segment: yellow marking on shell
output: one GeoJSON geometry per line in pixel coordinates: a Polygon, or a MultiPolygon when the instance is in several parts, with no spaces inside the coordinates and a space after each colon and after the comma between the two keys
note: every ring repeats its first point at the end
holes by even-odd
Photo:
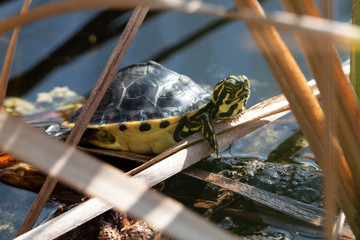
{"type": "MultiPolygon", "coordinates": [[[[153,153],[158,154],[162,152],[168,148],[176,143],[173,137],[173,133],[181,117],[179,116],[163,119],[157,119],[139,122],[140,121],[130,122],[125,122],[118,124],[90,125],[87,127],[90,129],[100,129],[104,130],[108,132],[115,137],[115,143],[106,143],[98,140],[89,140],[90,143],[96,146],[109,149],[115,150],[128,151],[135,152],[141,154],[151,154],[153,153]],[[151,129],[147,131],[140,131],[140,126],[145,123],[150,124],[151,129]],[[160,123],[164,121],[168,121],[169,125],[164,128],[160,128],[160,123]],[[126,130],[122,131],[118,128],[123,125],[126,125],[126,130]]],[[[70,126],[75,124],[66,124],[70,126]]]]}

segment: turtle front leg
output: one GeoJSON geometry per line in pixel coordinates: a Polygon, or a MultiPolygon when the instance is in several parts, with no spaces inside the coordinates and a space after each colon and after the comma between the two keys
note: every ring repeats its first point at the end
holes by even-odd
{"type": "Polygon", "coordinates": [[[201,130],[205,138],[208,142],[216,154],[217,157],[219,154],[218,146],[217,142],[214,128],[212,119],[211,118],[210,113],[206,112],[199,117],[199,119],[201,122],[201,130]]]}
{"type": "Polygon", "coordinates": [[[213,150],[218,155],[219,149],[218,151],[218,146],[214,130],[213,123],[211,116],[209,112],[198,112],[198,113],[194,115],[189,118],[185,116],[181,119],[180,120],[178,125],[173,134],[174,138],[175,141],[178,142],[182,140],[196,132],[201,131],[213,150]]]}

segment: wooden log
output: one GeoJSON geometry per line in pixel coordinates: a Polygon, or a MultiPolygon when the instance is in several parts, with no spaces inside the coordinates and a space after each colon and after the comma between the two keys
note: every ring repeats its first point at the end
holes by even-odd
{"type": "MultiPolygon", "coordinates": [[[[289,102],[292,110],[302,130],[308,141],[310,146],[321,166],[328,163],[324,162],[327,149],[329,148],[333,149],[336,173],[334,177],[337,199],[341,207],[352,223],[360,223],[360,195],[356,188],[355,182],[352,176],[351,171],[347,163],[335,136],[331,136],[329,142],[330,146],[325,144],[324,140],[329,130],[326,125],[324,114],[318,102],[307,87],[305,78],[295,60],[286,46],[281,39],[275,28],[271,26],[267,26],[250,22],[246,22],[264,57],[273,73],[279,85],[289,102]]],[[[255,0],[233,0],[239,9],[247,8],[252,10],[260,16],[265,17],[265,14],[259,3],[255,0]]],[[[351,224],[356,235],[360,234],[359,224],[351,224]]]]}
{"type": "Polygon", "coordinates": [[[183,171],[188,175],[208,182],[227,189],[246,197],[256,202],[273,209],[283,213],[287,215],[315,226],[320,227],[324,221],[323,217],[324,211],[321,209],[308,204],[303,203],[290,198],[281,196],[274,194],[244,183],[239,182],[235,180],[216,174],[192,167],[183,171]]]}

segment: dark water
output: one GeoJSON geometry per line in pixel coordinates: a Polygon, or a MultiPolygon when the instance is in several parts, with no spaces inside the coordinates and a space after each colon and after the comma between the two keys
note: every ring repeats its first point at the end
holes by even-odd
{"type": "MultiPolygon", "coordinates": [[[[123,66],[152,59],[178,72],[189,76],[199,83],[212,87],[220,80],[232,74],[243,74],[248,76],[251,81],[252,94],[247,107],[281,93],[266,63],[253,40],[244,22],[230,22],[208,16],[186,14],[174,12],[152,12],[147,17],[121,64],[123,66]]],[[[131,12],[111,11],[83,11],[54,17],[36,22],[22,28],[9,83],[8,95],[21,97],[33,102],[39,92],[48,92],[56,86],[68,86],[72,90],[83,96],[88,95],[95,84],[131,12]]],[[[273,124],[235,143],[230,153],[234,155],[258,155],[265,156],[281,142],[298,128],[291,116],[284,119],[282,124],[273,124]],[[265,139],[262,144],[253,143],[255,138],[265,139]]],[[[6,220],[9,225],[8,230],[0,230],[0,239],[12,238],[24,217],[34,198],[34,194],[0,184],[0,226],[6,220]],[[8,203],[16,199],[17,205],[8,203]],[[13,215],[10,219],[7,214],[13,215]]],[[[311,79],[293,35],[285,31],[280,31],[307,77],[311,79]]],[[[23,1],[11,0],[0,2],[0,20],[19,11],[23,1]]],[[[336,16],[339,21],[350,21],[352,0],[337,1],[336,16]]],[[[0,61],[2,64],[11,35],[8,33],[0,36],[0,61]]],[[[265,11],[283,10],[278,0],[261,1],[265,11]]],[[[220,3],[229,8],[235,8],[231,0],[221,1],[220,3]]],[[[348,55],[346,46],[342,46],[341,56],[344,60],[348,55]]],[[[33,2],[32,7],[53,1],[38,0],[33,2]]],[[[290,235],[297,239],[305,239],[316,238],[316,236],[300,236],[290,235]]],[[[207,2],[218,4],[220,2],[212,0],[207,2]]]]}

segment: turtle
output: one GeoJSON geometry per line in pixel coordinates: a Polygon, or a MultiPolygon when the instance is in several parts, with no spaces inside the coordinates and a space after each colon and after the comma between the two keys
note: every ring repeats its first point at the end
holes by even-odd
{"type": "MultiPolygon", "coordinates": [[[[248,78],[243,75],[232,75],[218,82],[212,91],[201,86],[185,75],[177,73],[154,61],[134,64],[119,70],[107,90],[89,124],[81,140],[99,147],[115,150],[128,151],[141,154],[159,154],[171,146],[196,132],[201,131],[215,153],[220,153],[214,130],[214,123],[221,120],[231,118],[243,111],[250,95],[250,84],[248,78]]],[[[70,127],[74,126],[81,110],[80,109],[69,115],[63,124],[70,127]]]]}

